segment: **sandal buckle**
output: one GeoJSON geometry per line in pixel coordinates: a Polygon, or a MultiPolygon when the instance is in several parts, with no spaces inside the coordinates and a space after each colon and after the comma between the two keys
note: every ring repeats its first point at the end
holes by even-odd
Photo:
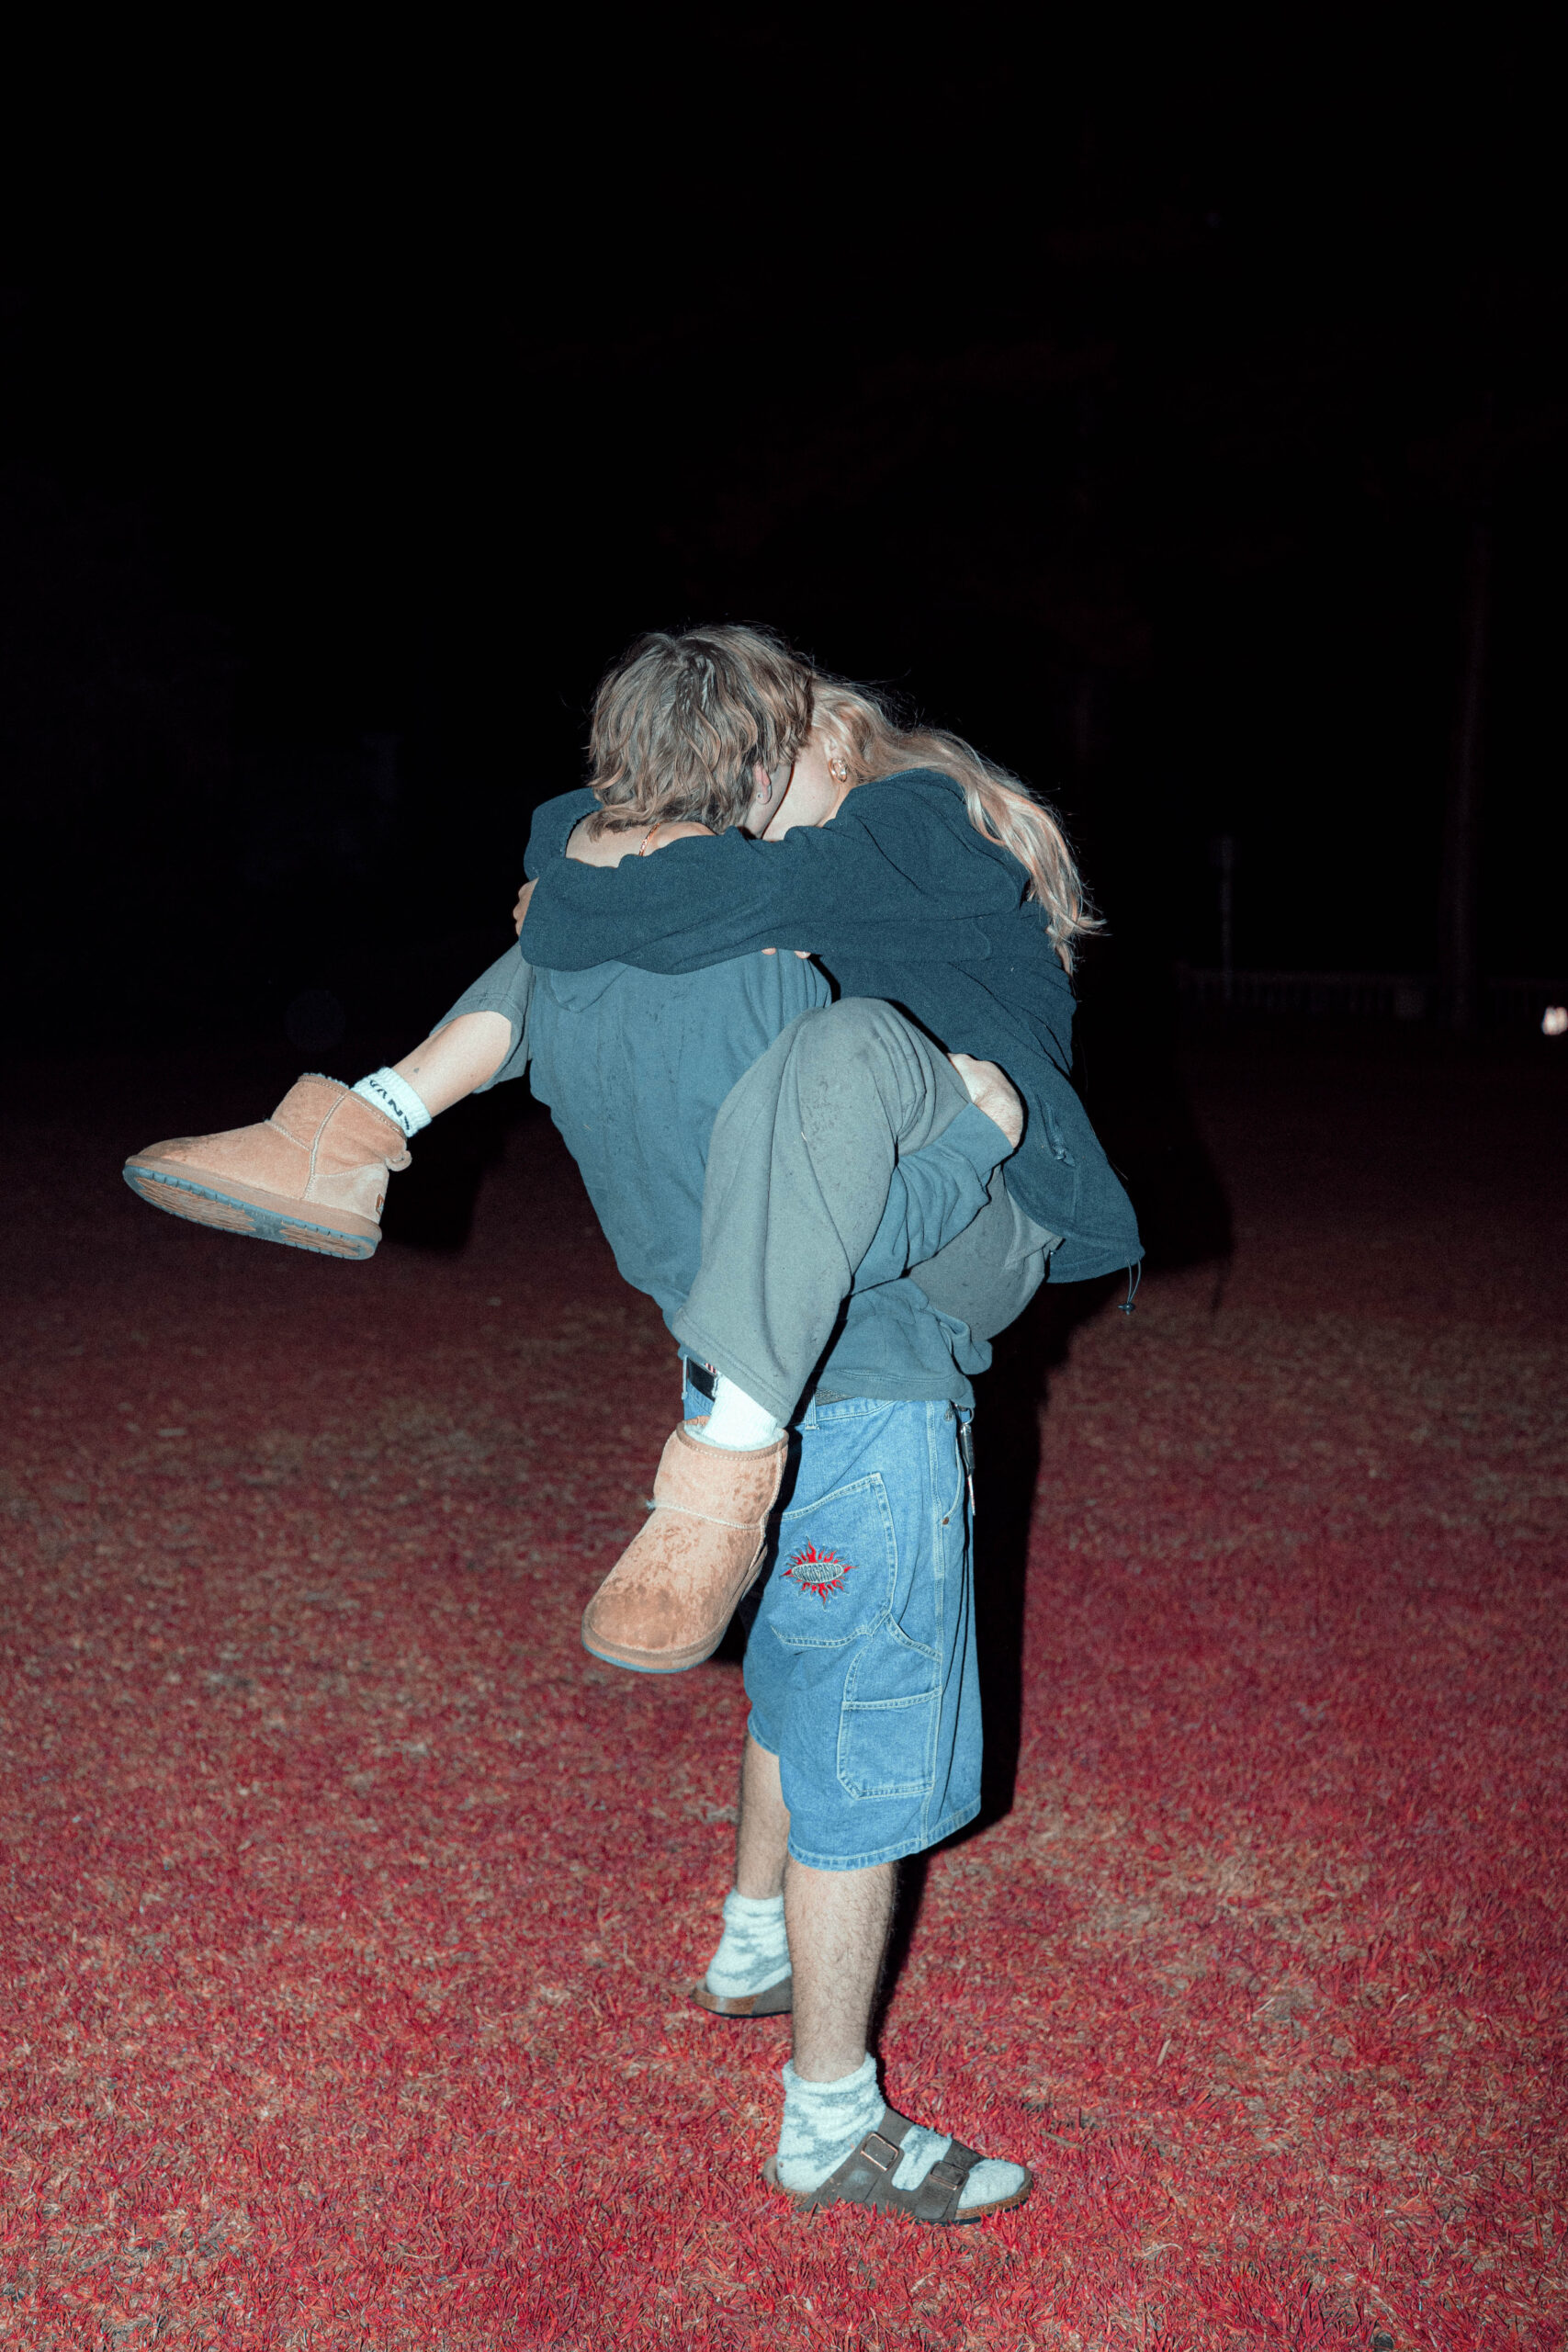
{"type": "Polygon", "coordinates": [[[894,2169],[903,2154],[902,2147],[874,2130],[866,2135],[859,2153],[878,2170],[886,2173],[894,2169]],[[877,2156],[873,2150],[874,2142],[886,2151],[886,2159],[877,2156]]]}

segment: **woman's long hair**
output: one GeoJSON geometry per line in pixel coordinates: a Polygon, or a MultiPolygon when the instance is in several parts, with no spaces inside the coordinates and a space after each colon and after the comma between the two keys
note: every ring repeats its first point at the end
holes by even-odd
{"type": "Polygon", "coordinates": [[[839,751],[851,774],[846,792],[859,784],[916,767],[937,769],[952,776],[963,788],[969,820],[983,836],[1008,851],[1029,876],[1026,894],[1039,903],[1058,958],[1070,975],[1075,966],[1075,941],[1103,927],[1090,908],[1068,840],[1053,811],[1015,776],[948,730],[905,726],[864,688],[816,673],[813,678],[813,726],[839,751]]]}

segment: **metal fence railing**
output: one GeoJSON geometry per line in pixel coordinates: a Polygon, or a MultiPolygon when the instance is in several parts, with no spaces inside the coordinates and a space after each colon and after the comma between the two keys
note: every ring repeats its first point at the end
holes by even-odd
{"type": "MultiPolygon", "coordinates": [[[[1224,970],[1179,964],[1175,970],[1180,1001],[1200,1011],[1266,1014],[1300,1014],[1422,1022],[1435,1017],[1440,1006],[1435,974],[1224,970]]],[[[1483,983],[1483,999],[1487,1024],[1502,1028],[1540,1027],[1549,1007],[1568,1003],[1568,979],[1499,978],[1483,983]]]]}

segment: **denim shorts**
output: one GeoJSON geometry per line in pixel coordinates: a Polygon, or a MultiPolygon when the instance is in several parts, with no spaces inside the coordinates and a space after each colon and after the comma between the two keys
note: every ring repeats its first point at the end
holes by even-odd
{"type": "MultiPolygon", "coordinates": [[[[979,1806],[982,1741],[973,1607],[970,1497],[959,1438],[970,1413],[950,1404],[852,1398],[808,1407],[794,1430],[778,1536],[744,1658],[751,1737],[780,1758],[783,1796],[791,1816],[789,1852],[803,1864],[824,1870],[859,1869],[928,1849],[975,1817],[979,1806]]],[[[707,1400],[688,1385],[686,1413],[705,1412],[707,1400]]]]}

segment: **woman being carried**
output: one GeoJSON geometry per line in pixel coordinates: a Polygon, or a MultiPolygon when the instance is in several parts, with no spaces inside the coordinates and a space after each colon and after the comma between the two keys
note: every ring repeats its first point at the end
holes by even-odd
{"type": "MultiPolygon", "coordinates": [[[[989,1340],[1020,1312],[1040,1280],[1088,1280],[1140,1258],[1135,1220],[1070,1083],[1074,943],[1093,927],[1066,842],[1051,814],[1014,779],[951,735],[899,728],[867,691],[820,674],[765,631],[730,628],[643,639],[607,677],[595,704],[592,786],[545,804],[533,820],[522,946],[492,966],[412,1055],[349,1088],[305,1078],[262,1126],[154,1147],[128,1162],[126,1177],[145,1199],[182,1216],[342,1255],[371,1254],[387,1179],[423,1125],[466,1093],[524,1073],[534,967],[569,972],[616,961],[660,973],[693,972],[757,949],[810,946],[837,984],[842,1001],[792,1025],[733,1091],[715,1126],[708,1159],[702,1272],[671,1324],[713,1406],[699,1441],[706,1451],[756,1452],[793,1419],[836,1331],[835,1371],[853,1337],[857,1290],[889,1278],[884,1254],[862,1271],[881,1230],[894,1172],[975,1099],[1017,1143],[994,1063],[1018,1089],[1027,1114],[1021,1141],[958,1241],[922,1261],[916,1219],[903,1266],[933,1306],[962,1371],[983,1369],[989,1340]],[[710,810],[721,768],[735,816],[716,838],[691,838],[690,809],[710,810]]],[[[716,1643],[748,1531],[727,1535],[723,1465],[710,1463],[681,1523],[658,1510],[588,1609],[584,1639],[621,1664],[689,1663],[716,1643]],[[684,1596],[666,1640],[647,1638],[649,1577],[662,1561],[684,1596]]],[[[675,1433],[665,1458],[694,1467],[675,1433]]],[[[856,1392],[874,1394],[875,1365],[866,1365],[856,1392]]]]}

